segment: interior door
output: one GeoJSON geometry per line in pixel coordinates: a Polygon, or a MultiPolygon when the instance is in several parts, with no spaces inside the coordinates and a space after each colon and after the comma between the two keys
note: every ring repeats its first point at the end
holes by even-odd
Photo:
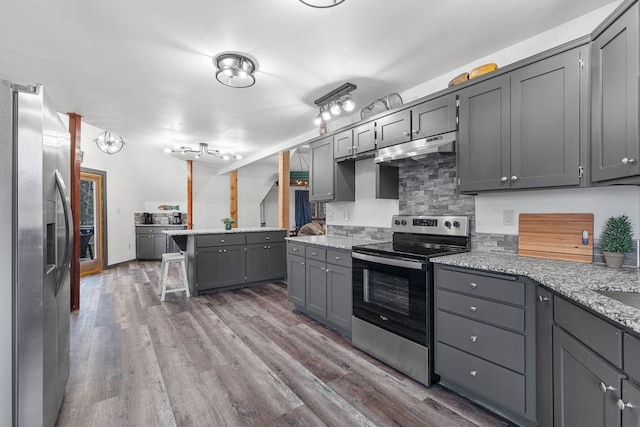
{"type": "Polygon", "coordinates": [[[80,195],[80,232],[77,237],[80,241],[80,274],[85,275],[94,273],[103,270],[104,266],[104,262],[103,189],[103,176],[97,173],[81,172],[80,195]]]}

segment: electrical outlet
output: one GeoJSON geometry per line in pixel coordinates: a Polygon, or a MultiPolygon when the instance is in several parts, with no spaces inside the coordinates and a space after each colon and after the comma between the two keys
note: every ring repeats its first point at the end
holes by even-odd
{"type": "Polygon", "coordinates": [[[514,226],[515,224],[515,214],[514,210],[503,210],[503,225],[508,226],[514,226]]]}
{"type": "Polygon", "coordinates": [[[116,211],[117,214],[121,213],[120,212],[120,208],[117,208],[116,211]]]}
{"type": "Polygon", "coordinates": [[[349,212],[350,211],[346,210],[344,212],[344,219],[345,221],[349,221],[349,212]]]}
{"type": "Polygon", "coordinates": [[[330,221],[334,220],[333,219],[333,210],[331,209],[327,209],[327,219],[330,221]]]}
{"type": "Polygon", "coordinates": [[[128,244],[128,249],[131,249],[132,247],[131,243],[128,244]]]}

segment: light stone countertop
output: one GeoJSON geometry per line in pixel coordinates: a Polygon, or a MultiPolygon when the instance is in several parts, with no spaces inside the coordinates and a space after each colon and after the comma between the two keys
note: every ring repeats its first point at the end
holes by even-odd
{"type": "Polygon", "coordinates": [[[243,228],[232,228],[231,230],[227,230],[223,228],[207,229],[176,230],[167,230],[162,232],[171,236],[178,236],[182,235],[186,236],[193,235],[207,235],[220,234],[243,233],[260,232],[283,231],[288,231],[287,229],[270,227],[247,227],[243,228]]]}
{"type": "Polygon", "coordinates": [[[430,259],[435,263],[477,269],[528,277],[533,280],[562,295],[587,307],[609,319],[622,325],[640,334],[640,310],[594,292],[594,290],[610,290],[640,292],[640,270],[634,268],[612,269],[603,265],[536,258],[513,255],[496,254],[477,252],[466,253],[439,257],[430,259]]]}
{"type": "Polygon", "coordinates": [[[351,249],[353,246],[374,243],[380,243],[381,241],[359,238],[340,236],[336,236],[316,235],[314,236],[307,236],[289,237],[285,239],[289,241],[307,244],[311,244],[333,248],[344,249],[351,249]]]}
{"type": "Polygon", "coordinates": [[[135,224],[136,227],[186,227],[186,224],[173,224],[171,223],[167,224],[163,224],[155,223],[153,224],[135,224]]]}

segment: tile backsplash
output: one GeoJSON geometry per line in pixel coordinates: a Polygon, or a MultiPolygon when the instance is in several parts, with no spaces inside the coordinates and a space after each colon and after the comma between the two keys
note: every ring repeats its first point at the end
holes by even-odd
{"type": "MultiPolygon", "coordinates": [[[[171,212],[166,213],[162,212],[152,213],[153,219],[154,224],[162,225],[166,224],[171,225],[173,224],[173,213],[171,212]]],[[[134,213],[134,225],[144,225],[144,218],[143,213],[134,213]]],[[[188,214],[183,212],[181,217],[183,225],[188,224],[188,214]]]]}

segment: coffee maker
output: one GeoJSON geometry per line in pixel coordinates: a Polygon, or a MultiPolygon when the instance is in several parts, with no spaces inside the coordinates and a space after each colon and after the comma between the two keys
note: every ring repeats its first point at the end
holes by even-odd
{"type": "Polygon", "coordinates": [[[146,224],[153,224],[153,214],[151,213],[145,213],[147,212],[143,213],[143,223],[146,224]]]}
{"type": "Polygon", "coordinates": [[[182,224],[182,216],[181,212],[173,212],[173,224],[182,224]]]}

